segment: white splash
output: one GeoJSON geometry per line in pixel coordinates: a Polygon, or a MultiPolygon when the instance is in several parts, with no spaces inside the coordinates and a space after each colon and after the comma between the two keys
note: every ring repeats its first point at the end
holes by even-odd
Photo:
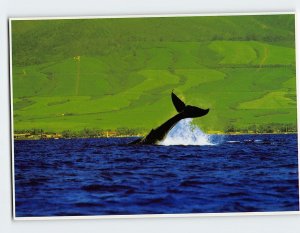
{"type": "Polygon", "coordinates": [[[209,135],[202,132],[200,128],[199,128],[195,125],[192,124],[192,119],[188,118],[189,119],[184,119],[177,123],[173,129],[171,129],[166,138],[161,142],[158,144],[167,146],[172,145],[215,145],[217,144],[213,138],[214,135],[209,135]]]}

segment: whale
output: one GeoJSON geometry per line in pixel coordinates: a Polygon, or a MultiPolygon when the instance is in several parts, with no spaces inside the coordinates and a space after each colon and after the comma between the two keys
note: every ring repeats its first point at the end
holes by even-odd
{"type": "Polygon", "coordinates": [[[133,145],[156,145],[160,142],[164,140],[170,130],[181,120],[187,118],[196,118],[204,116],[208,114],[209,110],[210,109],[203,109],[195,106],[187,105],[172,91],[171,96],[172,101],[175,108],[177,112],[177,114],[169,119],[157,128],[153,129],[144,137],[138,139],[128,144],[133,145]]]}

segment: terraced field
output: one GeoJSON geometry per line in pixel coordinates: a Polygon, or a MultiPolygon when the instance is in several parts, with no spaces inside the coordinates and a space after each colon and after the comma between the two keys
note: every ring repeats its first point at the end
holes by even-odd
{"type": "Polygon", "coordinates": [[[296,125],[296,89],[294,27],[294,15],[276,15],[274,16],[242,16],[118,19],[111,19],[12,21],[13,91],[14,127],[16,132],[35,128],[50,132],[61,132],[65,130],[78,131],[84,129],[93,129],[114,130],[118,128],[139,129],[143,133],[161,123],[176,112],[171,102],[170,95],[172,90],[189,104],[212,109],[206,117],[194,121],[206,131],[224,131],[233,126],[237,131],[254,125],[277,124],[296,125]]]}

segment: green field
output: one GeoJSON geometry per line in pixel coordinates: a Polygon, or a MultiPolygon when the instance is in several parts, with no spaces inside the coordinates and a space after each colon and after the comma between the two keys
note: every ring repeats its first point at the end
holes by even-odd
{"type": "Polygon", "coordinates": [[[45,20],[12,20],[12,51],[13,119],[15,131],[24,131],[32,129],[41,129],[47,132],[78,131],[84,129],[115,130],[119,128],[139,129],[143,133],[157,126],[176,113],[171,101],[170,95],[173,88],[177,95],[189,104],[211,109],[208,115],[195,121],[203,130],[227,132],[230,127],[237,131],[267,125],[276,125],[296,128],[296,85],[294,15],[275,15],[271,16],[230,16],[154,18],[100,19],[45,20]]]}

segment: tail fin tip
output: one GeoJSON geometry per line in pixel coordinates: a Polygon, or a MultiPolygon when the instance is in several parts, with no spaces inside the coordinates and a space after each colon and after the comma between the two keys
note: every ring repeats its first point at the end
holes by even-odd
{"type": "Polygon", "coordinates": [[[173,104],[176,109],[178,113],[182,112],[186,106],[185,103],[174,94],[174,90],[173,88],[171,95],[172,100],[173,104]]]}

